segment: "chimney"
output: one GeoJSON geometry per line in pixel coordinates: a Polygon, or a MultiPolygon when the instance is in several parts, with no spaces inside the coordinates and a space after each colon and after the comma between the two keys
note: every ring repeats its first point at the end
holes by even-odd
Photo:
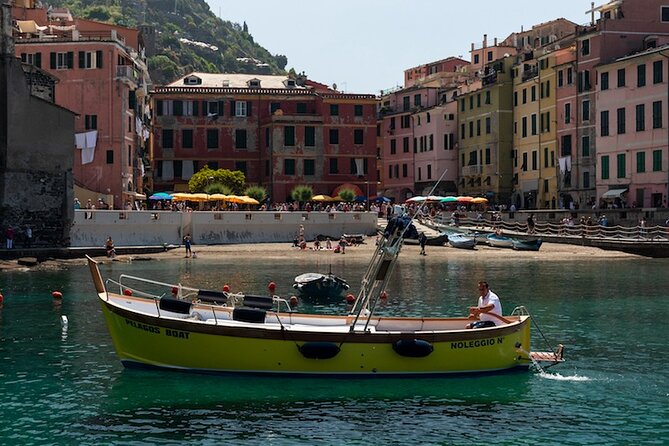
{"type": "Polygon", "coordinates": [[[14,41],[12,31],[11,0],[5,0],[0,6],[0,57],[15,57],[14,41]]]}
{"type": "Polygon", "coordinates": [[[487,34],[484,34],[483,39],[483,48],[487,48],[487,34]]]}
{"type": "Polygon", "coordinates": [[[494,46],[496,47],[498,44],[498,40],[496,36],[494,39],[494,46]]]}
{"type": "Polygon", "coordinates": [[[475,49],[475,44],[473,43],[471,43],[471,51],[473,52],[475,49]]]}

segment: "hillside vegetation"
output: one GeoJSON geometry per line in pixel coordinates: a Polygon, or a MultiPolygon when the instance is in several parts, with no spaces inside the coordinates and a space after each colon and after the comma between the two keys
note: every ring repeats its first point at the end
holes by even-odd
{"type": "Polygon", "coordinates": [[[191,71],[212,72],[279,74],[284,73],[287,62],[286,56],[272,54],[254,41],[245,24],[240,24],[220,19],[213,14],[205,0],[50,0],[49,5],[68,8],[73,16],[121,25],[134,28],[141,24],[153,25],[156,30],[156,39],[154,52],[147,53],[151,77],[155,85],[166,84],[191,71]]]}

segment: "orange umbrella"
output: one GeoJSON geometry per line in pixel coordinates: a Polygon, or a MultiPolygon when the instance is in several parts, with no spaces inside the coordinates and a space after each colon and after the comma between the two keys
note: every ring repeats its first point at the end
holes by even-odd
{"type": "Polygon", "coordinates": [[[471,200],[471,203],[477,204],[488,203],[488,201],[486,198],[480,197],[476,197],[471,200]]]}
{"type": "Polygon", "coordinates": [[[468,196],[459,196],[455,198],[457,198],[457,202],[465,203],[472,202],[472,200],[475,198],[468,196]]]}

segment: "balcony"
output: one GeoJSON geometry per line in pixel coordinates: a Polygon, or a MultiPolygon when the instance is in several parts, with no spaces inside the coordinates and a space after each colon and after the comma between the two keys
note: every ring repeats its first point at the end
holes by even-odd
{"type": "Polygon", "coordinates": [[[466,166],[462,168],[462,175],[465,176],[481,175],[482,171],[482,165],[473,165],[469,166],[466,166]]]}
{"type": "Polygon", "coordinates": [[[130,82],[136,84],[138,83],[138,79],[135,73],[133,66],[127,65],[120,65],[116,67],[116,78],[122,81],[130,82]]]}

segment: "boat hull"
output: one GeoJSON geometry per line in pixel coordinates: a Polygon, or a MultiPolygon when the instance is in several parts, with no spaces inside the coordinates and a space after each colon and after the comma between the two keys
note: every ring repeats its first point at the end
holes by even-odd
{"type": "MultiPolygon", "coordinates": [[[[102,310],[118,356],[124,365],[130,367],[155,367],[205,373],[239,373],[370,376],[375,375],[440,375],[444,374],[494,372],[529,366],[530,360],[524,352],[530,352],[530,326],[528,317],[519,316],[515,322],[497,327],[475,330],[452,330],[441,332],[430,329],[409,331],[349,330],[351,319],[346,317],[268,313],[264,323],[242,323],[225,318],[224,310],[217,310],[216,319],[198,320],[152,314],[147,305],[141,312],[124,305],[130,298],[110,293],[99,293],[102,310]],[[307,324],[288,323],[296,318],[319,320],[326,325],[310,329],[307,324]],[[279,318],[284,320],[283,325],[272,321],[279,318]]],[[[444,319],[378,318],[373,320],[375,324],[414,325],[419,322],[426,327],[439,324],[444,319]]],[[[465,326],[467,319],[449,319],[450,323],[465,326]]],[[[204,308],[193,307],[194,311],[205,312],[204,308]]]]}
{"type": "Polygon", "coordinates": [[[513,248],[513,241],[511,238],[503,236],[498,236],[494,234],[491,234],[487,236],[488,243],[491,247],[508,248],[513,248]]]}

